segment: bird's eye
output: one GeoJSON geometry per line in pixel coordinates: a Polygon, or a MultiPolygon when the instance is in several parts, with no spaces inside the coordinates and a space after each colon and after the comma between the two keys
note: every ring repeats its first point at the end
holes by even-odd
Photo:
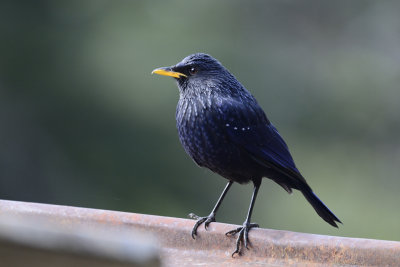
{"type": "Polygon", "coordinates": [[[197,69],[194,67],[190,67],[189,72],[192,76],[193,75],[197,73],[197,69]]]}

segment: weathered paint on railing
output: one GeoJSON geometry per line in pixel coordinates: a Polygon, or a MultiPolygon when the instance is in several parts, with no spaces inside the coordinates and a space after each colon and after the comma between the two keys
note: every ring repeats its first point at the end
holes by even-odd
{"type": "Polygon", "coordinates": [[[98,227],[105,227],[115,232],[122,231],[133,231],[148,232],[156,237],[160,250],[162,265],[167,266],[191,266],[195,265],[214,266],[320,266],[330,265],[335,266],[351,265],[360,266],[400,266],[400,242],[328,236],[264,229],[252,229],[249,235],[251,242],[251,250],[245,250],[241,256],[230,257],[234,247],[235,239],[227,237],[224,233],[234,228],[232,224],[212,223],[206,232],[202,226],[195,241],[190,234],[194,222],[193,220],[120,212],[72,207],[42,204],[0,200],[0,215],[39,218],[50,221],[70,230],[82,226],[92,230],[98,227]]]}

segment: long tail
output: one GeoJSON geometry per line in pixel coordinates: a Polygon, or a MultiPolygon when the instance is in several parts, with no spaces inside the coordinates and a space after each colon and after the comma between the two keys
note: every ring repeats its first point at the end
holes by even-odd
{"type": "Polygon", "coordinates": [[[335,227],[338,227],[336,223],[337,222],[342,223],[326,206],[313,192],[310,187],[306,186],[300,189],[303,194],[308,201],[313,207],[319,216],[326,221],[326,222],[335,227]]]}

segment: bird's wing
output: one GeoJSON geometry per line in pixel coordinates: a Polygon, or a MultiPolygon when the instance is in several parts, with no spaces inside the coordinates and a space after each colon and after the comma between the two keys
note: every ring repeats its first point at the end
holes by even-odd
{"type": "Polygon", "coordinates": [[[229,103],[224,107],[231,110],[224,114],[236,114],[236,120],[231,121],[231,123],[225,124],[227,133],[229,140],[246,151],[257,162],[282,174],[297,184],[298,181],[305,182],[305,180],[297,169],[286,144],[283,139],[279,134],[276,128],[269,122],[261,108],[257,105],[251,107],[245,106],[241,103],[229,103]],[[232,109],[236,109],[233,113],[232,109]]]}

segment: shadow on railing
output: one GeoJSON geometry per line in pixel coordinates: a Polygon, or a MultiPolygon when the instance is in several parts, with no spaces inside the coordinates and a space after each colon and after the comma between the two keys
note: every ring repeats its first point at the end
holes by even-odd
{"type": "Polygon", "coordinates": [[[227,237],[224,233],[234,228],[232,224],[212,223],[206,233],[204,228],[199,228],[198,237],[194,241],[190,234],[194,221],[184,219],[111,211],[52,205],[0,200],[0,251],[2,266],[191,266],[195,265],[212,266],[288,266],[292,265],[301,266],[343,265],[364,266],[400,266],[400,242],[350,238],[316,235],[265,229],[254,229],[250,232],[251,250],[245,250],[241,256],[230,257],[234,247],[235,239],[227,237]]]}

